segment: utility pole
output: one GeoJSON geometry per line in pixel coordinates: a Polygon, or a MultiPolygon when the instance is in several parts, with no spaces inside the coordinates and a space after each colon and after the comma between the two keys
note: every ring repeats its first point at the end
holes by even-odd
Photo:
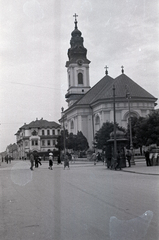
{"type": "Polygon", "coordinates": [[[64,156],[66,152],[65,148],[66,150],[65,143],[65,131],[64,118],[64,108],[62,106],[61,111],[62,111],[63,125],[63,136],[64,150],[64,156]]]}
{"type": "Polygon", "coordinates": [[[134,157],[133,146],[132,135],[132,131],[131,116],[130,101],[131,97],[130,93],[128,89],[128,86],[126,86],[126,97],[128,100],[128,104],[129,116],[128,120],[129,124],[130,138],[130,148],[132,157],[131,158],[131,164],[134,165],[135,165],[134,157]]]}
{"type": "Polygon", "coordinates": [[[115,98],[115,85],[113,85],[113,103],[114,117],[114,160],[113,165],[116,163],[117,159],[117,148],[116,133],[116,113],[115,98]]]}

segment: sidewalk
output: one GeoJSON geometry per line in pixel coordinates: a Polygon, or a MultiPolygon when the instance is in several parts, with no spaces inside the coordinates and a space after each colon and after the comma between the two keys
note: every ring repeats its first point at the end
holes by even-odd
{"type": "MultiPolygon", "coordinates": [[[[129,168],[130,167],[122,168],[123,173],[124,172],[126,172],[139,174],[150,175],[154,175],[159,176],[159,166],[146,166],[146,162],[143,160],[141,160],[141,161],[137,159],[135,162],[135,165],[133,165],[129,168]]],[[[71,162],[70,160],[70,165],[71,169],[73,167],[90,167],[90,166],[94,167],[94,163],[93,161],[89,161],[86,159],[80,159],[78,158],[75,162],[71,162]]],[[[0,167],[0,170],[7,170],[12,168],[13,166],[17,161],[18,160],[15,160],[11,162],[13,163],[11,164],[2,163],[0,167]]],[[[97,162],[97,165],[95,166],[101,166],[105,168],[106,168],[105,163],[104,166],[102,162],[97,162]]],[[[54,162],[54,167],[63,167],[63,163],[59,165],[58,166],[56,162],[54,162]]],[[[27,160],[28,161],[21,161],[19,159],[18,162],[25,162],[29,164],[31,163],[27,160]]],[[[43,164],[48,164],[48,161],[42,161],[43,164]]]]}
{"type": "MultiPolygon", "coordinates": [[[[136,159],[135,164],[136,165],[132,165],[129,169],[129,167],[123,168],[122,171],[133,173],[139,174],[152,175],[158,175],[159,177],[159,166],[148,166],[147,168],[146,164],[146,161],[142,159],[143,160],[140,160],[136,159]]],[[[76,166],[77,164],[85,166],[87,166],[85,165],[91,166],[89,165],[94,166],[94,162],[93,161],[89,161],[86,159],[82,159],[82,160],[78,158],[78,159],[75,163],[71,163],[70,161],[70,165],[73,166],[73,165],[76,166]]],[[[100,166],[107,167],[101,162],[97,162],[97,165],[95,166],[100,166]]]]}
{"type": "MultiPolygon", "coordinates": [[[[133,165],[129,168],[130,167],[123,168],[122,171],[133,173],[139,174],[152,175],[158,175],[159,177],[159,166],[146,166],[146,162],[145,159],[135,159],[135,165],[133,165]]],[[[78,158],[78,159],[75,164],[86,164],[94,166],[93,161],[92,162],[87,160],[88,159],[82,159],[82,160],[78,158]]],[[[102,164],[104,163],[100,162],[95,166],[104,165],[102,164]]]]}
{"type": "Polygon", "coordinates": [[[140,161],[136,161],[134,166],[133,164],[130,168],[128,167],[122,169],[122,170],[127,172],[139,174],[152,175],[158,175],[159,177],[159,166],[146,166],[146,162],[144,161],[138,162],[140,161]]]}

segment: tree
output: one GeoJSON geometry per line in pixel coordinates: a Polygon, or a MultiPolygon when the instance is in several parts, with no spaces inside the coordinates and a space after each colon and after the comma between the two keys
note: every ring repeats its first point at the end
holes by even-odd
{"type": "MultiPolygon", "coordinates": [[[[76,134],[78,135],[76,135],[72,133],[69,134],[67,130],[65,130],[65,145],[66,149],[73,149],[75,151],[82,151],[87,150],[89,146],[88,147],[88,142],[86,138],[81,131],[76,134]]],[[[56,146],[59,150],[63,150],[64,148],[64,136],[63,131],[61,131],[61,135],[57,138],[57,142],[56,146]]]]}
{"type": "MultiPolygon", "coordinates": [[[[141,147],[144,145],[149,146],[147,145],[155,144],[159,145],[159,113],[158,111],[154,111],[145,118],[141,117],[137,118],[131,118],[132,122],[132,131],[133,143],[134,147],[141,147]]],[[[127,134],[129,137],[129,125],[128,128],[127,134]]]]}
{"type": "MultiPolygon", "coordinates": [[[[62,135],[59,135],[57,139],[57,143],[55,147],[59,149],[59,151],[63,150],[64,148],[64,132],[62,129],[61,134],[62,135]]],[[[65,130],[65,146],[67,149],[68,141],[67,143],[68,136],[68,132],[69,131],[65,130]]]]}
{"type": "Polygon", "coordinates": [[[88,149],[89,147],[88,142],[86,138],[81,131],[78,131],[77,136],[77,150],[83,151],[88,149]]]}
{"type": "Polygon", "coordinates": [[[78,149],[77,144],[77,135],[76,135],[72,133],[71,132],[68,136],[67,143],[68,141],[68,149],[73,149],[75,151],[78,149]]]}
{"type": "Polygon", "coordinates": [[[146,120],[147,120],[147,125],[146,136],[147,142],[146,140],[145,145],[155,144],[159,145],[159,111],[155,111],[151,113],[146,120]]]}
{"type": "MultiPolygon", "coordinates": [[[[107,142],[110,138],[110,133],[114,131],[114,123],[110,122],[107,122],[103,124],[103,125],[96,134],[95,136],[95,140],[94,144],[96,148],[100,149],[104,149],[102,148],[107,145],[107,142]]],[[[126,131],[125,129],[117,124],[116,125],[117,129],[118,129],[124,132],[126,131]]]]}
{"type": "MultiPolygon", "coordinates": [[[[132,137],[133,147],[138,148],[142,146],[144,144],[142,143],[143,139],[139,136],[143,136],[142,131],[141,125],[143,122],[145,118],[141,117],[137,118],[138,117],[131,117],[131,121],[132,137]]],[[[126,137],[128,138],[129,144],[128,144],[130,147],[130,127],[129,122],[127,128],[126,137]]]]}

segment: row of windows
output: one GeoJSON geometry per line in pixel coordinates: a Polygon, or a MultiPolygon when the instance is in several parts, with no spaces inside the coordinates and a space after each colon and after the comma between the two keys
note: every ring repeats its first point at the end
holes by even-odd
{"type": "Polygon", "coordinates": [[[54,140],[50,141],[52,140],[42,140],[42,146],[51,146],[51,142],[54,147],[56,143],[56,141],[54,140]]]}
{"type": "MultiPolygon", "coordinates": [[[[48,146],[55,145],[56,144],[56,140],[42,140],[41,145],[44,146],[48,146]]],[[[31,143],[32,146],[38,146],[38,140],[32,140],[31,143]]],[[[25,145],[26,146],[28,146],[28,142],[26,140],[25,145]]]]}
{"type": "Polygon", "coordinates": [[[37,146],[38,144],[38,140],[32,140],[31,142],[32,146],[37,146]]]}
{"type": "MultiPolygon", "coordinates": [[[[54,130],[49,130],[48,128],[47,133],[47,135],[55,135],[55,130],[53,129],[54,130]]],[[[45,130],[42,130],[42,134],[44,137],[45,133],[45,130]]],[[[59,136],[60,133],[60,129],[57,130],[59,136]]]]}

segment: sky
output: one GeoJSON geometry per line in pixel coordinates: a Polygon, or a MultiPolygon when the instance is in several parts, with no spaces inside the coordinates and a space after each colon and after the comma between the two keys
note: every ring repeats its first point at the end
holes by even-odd
{"type": "Polygon", "coordinates": [[[58,122],[61,116],[61,107],[67,108],[65,97],[68,88],[66,62],[68,59],[67,52],[70,45],[71,33],[74,29],[74,20],[73,15],[77,13],[78,28],[82,33],[84,40],[84,47],[87,48],[87,58],[91,61],[90,66],[90,83],[91,87],[97,83],[105,74],[105,66],[108,66],[109,75],[114,78],[121,74],[121,67],[123,64],[125,74],[158,99],[159,97],[159,0],[97,0],[26,0],[1,0],[0,3],[0,152],[4,151],[8,145],[16,142],[16,138],[15,134],[24,123],[29,123],[37,118],[58,122]]]}

